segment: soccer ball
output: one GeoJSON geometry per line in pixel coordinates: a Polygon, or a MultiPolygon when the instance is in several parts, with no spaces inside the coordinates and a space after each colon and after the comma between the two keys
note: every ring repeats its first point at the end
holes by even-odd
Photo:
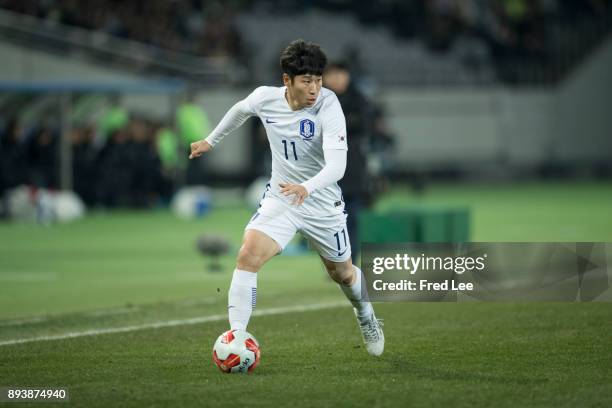
{"type": "Polygon", "coordinates": [[[213,348],[213,361],[222,372],[229,373],[251,373],[256,367],[260,360],[260,349],[259,344],[253,335],[243,330],[230,330],[221,334],[216,341],[213,348]]]}

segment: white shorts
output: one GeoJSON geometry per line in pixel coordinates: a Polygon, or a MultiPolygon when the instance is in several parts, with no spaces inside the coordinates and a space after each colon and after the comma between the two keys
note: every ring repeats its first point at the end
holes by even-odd
{"type": "Polygon", "coordinates": [[[244,230],[252,229],[261,231],[278,243],[282,251],[293,238],[297,232],[301,232],[304,237],[309,241],[312,246],[323,258],[335,262],[343,262],[351,258],[351,249],[346,222],[347,215],[343,213],[324,216],[316,216],[305,215],[297,211],[296,207],[289,207],[284,203],[272,196],[268,196],[261,201],[259,209],[253,216],[244,230]]]}

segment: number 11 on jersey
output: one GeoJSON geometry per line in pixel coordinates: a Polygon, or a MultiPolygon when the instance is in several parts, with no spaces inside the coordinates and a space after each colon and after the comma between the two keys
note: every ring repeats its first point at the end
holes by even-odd
{"type": "MultiPolygon", "coordinates": [[[[285,158],[289,161],[288,144],[286,140],[282,140],[284,147],[285,158]]],[[[295,141],[291,141],[290,143],[292,147],[293,153],[293,155],[296,161],[298,160],[295,141]]]]}

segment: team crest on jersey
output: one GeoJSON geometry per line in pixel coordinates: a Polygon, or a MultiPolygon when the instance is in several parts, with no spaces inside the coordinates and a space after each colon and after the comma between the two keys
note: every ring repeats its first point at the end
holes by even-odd
{"type": "Polygon", "coordinates": [[[314,122],[308,119],[304,119],[300,121],[300,134],[304,140],[308,141],[311,140],[314,135],[315,131],[315,126],[314,122]]]}

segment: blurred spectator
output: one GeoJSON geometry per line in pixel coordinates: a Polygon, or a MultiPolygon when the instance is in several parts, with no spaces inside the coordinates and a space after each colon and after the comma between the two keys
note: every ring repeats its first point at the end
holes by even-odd
{"type": "Polygon", "coordinates": [[[163,203],[169,203],[175,188],[175,183],[182,168],[184,162],[180,160],[185,157],[179,157],[179,151],[181,152],[176,134],[168,127],[163,126],[160,122],[152,125],[152,131],[155,135],[156,150],[161,164],[159,184],[157,190],[163,203]]]}
{"type": "Polygon", "coordinates": [[[94,145],[94,132],[93,128],[89,126],[73,128],[71,134],[73,169],[73,189],[80,197],[86,205],[91,206],[95,204],[96,194],[95,185],[96,187],[96,155],[97,151],[94,145]]]}
{"type": "Polygon", "coordinates": [[[427,43],[432,50],[439,51],[445,51],[449,50],[459,31],[459,11],[458,2],[453,0],[430,0],[426,2],[427,26],[427,43]]]}
{"type": "Polygon", "coordinates": [[[128,202],[130,206],[144,208],[152,206],[157,198],[155,192],[157,191],[161,181],[161,163],[157,155],[156,146],[152,143],[153,135],[147,124],[141,118],[136,118],[131,121],[129,128],[131,139],[128,144],[130,160],[131,179],[130,192],[130,198],[128,202]]]}
{"type": "Polygon", "coordinates": [[[7,201],[7,194],[8,190],[25,183],[26,177],[26,158],[24,148],[22,141],[22,131],[21,126],[17,118],[13,117],[8,120],[6,125],[0,135],[0,196],[2,203],[0,210],[0,217],[6,217],[7,201]]]}
{"type": "Polygon", "coordinates": [[[360,250],[358,217],[360,212],[369,202],[370,186],[369,174],[365,164],[371,142],[372,120],[372,113],[370,104],[351,82],[351,74],[347,66],[342,63],[331,63],[326,69],[323,76],[324,86],[335,92],[341,104],[346,120],[348,143],[347,167],[343,178],[339,183],[342,191],[348,216],[347,223],[351,245],[353,249],[353,261],[355,262],[360,250]]]}
{"type": "Polygon", "coordinates": [[[10,118],[1,135],[0,142],[0,178],[2,190],[15,187],[25,182],[26,166],[26,160],[22,138],[22,128],[17,118],[10,118]]]}
{"type": "Polygon", "coordinates": [[[111,108],[106,112],[105,112],[100,121],[99,130],[104,138],[108,138],[113,132],[126,126],[129,120],[129,113],[119,105],[119,95],[114,95],[111,99],[111,108]]]}
{"type": "Polygon", "coordinates": [[[312,0],[308,2],[267,0],[237,0],[224,2],[199,0],[170,1],[162,0],[136,0],[128,2],[117,0],[83,3],[76,0],[0,0],[0,7],[44,19],[53,24],[69,25],[104,32],[112,36],[133,40],[157,47],[199,56],[230,59],[247,67],[251,55],[236,26],[236,15],[247,13],[250,9],[288,16],[294,13],[303,13],[310,8],[326,9],[334,12],[354,14],[362,24],[384,26],[403,39],[417,40],[434,52],[458,55],[467,45],[478,58],[461,58],[462,62],[471,67],[477,67],[483,63],[491,64],[490,55],[499,73],[500,79],[510,82],[528,81],[520,71],[540,72],[544,68],[552,81],[560,76],[558,67],[541,66],[552,61],[560,65],[569,58],[565,44],[575,38],[584,39],[575,45],[577,51],[592,43],[588,42],[589,33],[602,33],[611,20],[610,0],[380,0],[368,1],[312,0]],[[557,42],[551,42],[549,37],[561,29],[564,35],[553,35],[557,42]]]}
{"type": "MultiPolygon", "coordinates": [[[[96,131],[101,125],[81,125],[71,128],[69,136],[72,148],[72,167],[73,191],[79,195],[88,206],[147,208],[162,202],[168,202],[173,193],[178,170],[178,152],[175,136],[170,132],[170,143],[166,140],[166,147],[162,148],[158,141],[164,126],[160,123],[155,123],[142,117],[128,115],[127,120],[122,126],[112,126],[108,137],[101,136],[96,144],[96,131]],[[165,161],[162,167],[162,155],[165,161]]],[[[60,162],[59,151],[59,128],[45,123],[34,123],[31,127],[30,136],[26,138],[18,119],[12,117],[0,131],[0,196],[5,203],[7,190],[26,184],[38,188],[55,189],[59,187],[60,162]]],[[[0,205],[1,212],[7,205],[0,205]]]]}
{"type": "MultiPolygon", "coordinates": [[[[177,128],[182,150],[186,158],[190,149],[190,144],[200,140],[207,135],[211,130],[210,122],[207,114],[202,107],[194,102],[195,95],[193,91],[189,91],[182,104],[177,108],[176,119],[177,128]]],[[[192,160],[187,163],[186,184],[196,184],[201,182],[201,172],[200,170],[201,162],[192,160]]]]}
{"type": "Polygon", "coordinates": [[[57,189],[59,186],[59,149],[58,136],[48,125],[42,125],[34,130],[34,134],[28,145],[27,153],[28,173],[28,183],[33,186],[50,189],[57,189]]]}
{"type": "Polygon", "coordinates": [[[127,2],[117,0],[83,3],[76,0],[0,0],[0,7],[44,19],[54,23],[101,31],[113,36],[138,41],[162,48],[210,57],[223,57],[240,58],[243,50],[239,34],[233,25],[234,15],[230,4],[195,0],[185,1],[150,0],[135,0],[127,2]]]}
{"type": "Polygon", "coordinates": [[[133,177],[130,169],[131,161],[128,143],[129,139],[129,135],[126,129],[117,129],[110,135],[105,144],[100,151],[96,160],[97,176],[97,202],[106,207],[110,207],[125,206],[129,205],[130,189],[133,177]]]}
{"type": "Polygon", "coordinates": [[[114,130],[100,150],[95,160],[95,175],[92,179],[96,186],[95,202],[106,207],[120,207],[147,208],[155,205],[160,198],[169,196],[171,187],[170,178],[164,175],[155,137],[157,130],[143,118],[136,117],[131,119],[126,126],[114,130]]]}

